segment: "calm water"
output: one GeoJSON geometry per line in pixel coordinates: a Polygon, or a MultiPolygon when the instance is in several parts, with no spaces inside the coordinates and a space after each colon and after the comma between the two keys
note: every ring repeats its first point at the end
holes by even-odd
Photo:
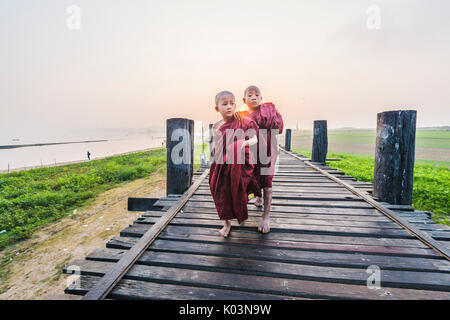
{"type": "Polygon", "coordinates": [[[122,153],[156,147],[161,147],[162,138],[141,137],[141,138],[114,140],[110,140],[106,142],[85,143],[34,147],[28,147],[13,149],[0,150],[0,170],[6,170],[9,163],[11,169],[31,166],[51,164],[62,162],[81,160],[87,159],[87,151],[91,152],[91,159],[122,153]]]}
{"type": "MultiPolygon", "coordinates": [[[[11,169],[19,169],[25,167],[45,165],[72,161],[87,160],[87,151],[91,152],[91,159],[110,156],[118,154],[152,148],[161,147],[164,139],[165,141],[165,131],[161,130],[139,130],[115,129],[98,132],[94,131],[89,132],[65,134],[57,137],[53,137],[49,136],[45,137],[21,137],[19,141],[13,141],[11,137],[7,138],[0,138],[0,145],[32,144],[39,143],[50,143],[101,140],[109,140],[103,142],[83,143],[43,146],[25,147],[10,149],[0,149],[0,171],[8,169],[8,163],[11,169]]],[[[202,143],[201,132],[197,129],[195,136],[195,143],[202,143]]]]}
{"type": "Polygon", "coordinates": [[[161,147],[164,135],[160,132],[135,133],[116,131],[117,132],[74,134],[68,134],[57,137],[34,138],[30,137],[23,138],[18,141],[12,141],[12,139],[0,139],[0,145],[24,144],[66,142],[97,140],[109,140],[104,142],[84,143],[43,146],[26,147],[11,149],[0,149],[0,170],[6,170],[9,164],[11,169],[43,165],[65,162],[83,160],[87,160],[87,151],[91,152],[91,159],[139,150],[157,147],[161,147]]]}

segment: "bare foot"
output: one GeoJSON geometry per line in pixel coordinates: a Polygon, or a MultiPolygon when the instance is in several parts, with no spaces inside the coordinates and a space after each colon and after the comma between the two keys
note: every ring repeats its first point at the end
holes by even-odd
{"type": "Polygon", "coordinates": [[[255,206],[259,207],[263,207],[263,199],[260,197],[256,197],[255,200],[254,205],[255,203],[255,206]]]}
{"type": "Polygon", "coordinates": [[[227,221],[226,222],[226,223],[223,228],[219,231],[219,235],[225,238],[228,237],[229,231],[230,233],[231,226],[231,222],[227,221]]]}
{"type": "Polygon", "coordinates": [[[265,218],[267,219],[263,219],[260,226],[258,227],[258,231],[263,232],[261,233],[265,234],[270,232],[270,218],[265,218]]]}

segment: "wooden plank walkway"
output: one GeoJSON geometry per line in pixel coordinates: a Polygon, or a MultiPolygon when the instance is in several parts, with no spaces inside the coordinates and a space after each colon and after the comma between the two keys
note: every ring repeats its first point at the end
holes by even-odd
{"type": "MultiPolygon", "coordinates": [[[[218,218],[210,192],[207,179],[203,180],[194,194],[108,295],[110,299],[309,299],[450,299],[450,262],[417,238],[345,188],[290,155],[281,153],[279,170],[274,179],[270,234],[263,235],[257,231],[262,210],[249,203],[249,219],[240,226],[234,221],[230,235],[226,240],[217,235],[222,223],[218,218]],[[381,289],[371,289],[366,285],[369,275],[367,268],[374,265],[380,268],[381,289]]],[[[161,217],[165,211],[151,211],[145,213],[130,226],[108,242],[106,248],[95,250],[83,260],[73,261],[69,265],[80,267],[81,278],[66,289],[66,293],[84,295],[110,270],[161,217]]],[[[450,227],[433,223],[425,212],[415,212],[408,206],[391,206],[391,210],[444,245],[450,245],[450,227]]],[[[371,183],[360,183],[338,171],[322,165],[321,168],[362,191],[370,191],[371,183]]],[[[175,196],[158,200],[159,204],[166,210],[180,198],[175,196]]],[[[196,173],[197,178],[202,173],[203,169],[196,173]]],[[[66,266],[64,272],[71,273],[66,266]]]]}

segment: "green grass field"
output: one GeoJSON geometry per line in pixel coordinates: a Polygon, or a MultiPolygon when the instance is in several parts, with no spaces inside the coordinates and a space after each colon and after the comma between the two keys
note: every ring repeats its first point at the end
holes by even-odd
{"type": "MultiPolygon", "coordinates": [[[[450,197],[449,193],[450,187],[450,162],[443,162],[418,160],[415,165],[414,172],[413,197],[413,207],[417,210],[424,210],[433,212],[433,220],[439,223],[450,225],[450,197]]],[[[340,170],[360,181],[373,182],[374,166],[374,158],[370,156],[346,153],[341,153],[329,152],[327,158],[338,158],[343,161],[328,161],[326,165],[340,170]]],[[[307,157],[311,157],[311,151],[297,148],[292,148],[292,150],[301,154],[307,157]]]]}
{"type": "MultiPolygon", "coordinates": [[[[337,130],[330,129],[328,132],[328,138],[329,142],[346,142],[350,143],[375,144],[376,138],[376,134],[375,130],[367,129],[341,129],[337,130]]],[[[416,134],[416,147],[450,149],[450,131],[440,130],[433,130],[417,129],[416,134]]],[[[293,131],[294,136],[308,140],[312,139],[312,130],[293,131]]]]}
{"type": "Polygon", "coordinates": [[[165,148],[151,151],[131,154],[58,167],[41,168],[27,171],[23,171],[0,175],[0,230],[7,230],[0,235],[0,249],[30,236],[36,228],[65,216],[84,205],[99,194],[120,184],[144,177],[158,170],[165,170],[166,154],[165,148]]]}
{"type": "MultiPolygon", "coordinates": [[[[444,131],[438,130],[434,131],[430,130],[422,130],[418,129],[416,133],[416,147],[439,148],[450,149],[450,131],[444,131]]],[[[346,142],[375,144],[376,138],[376,134],[375,130],[330,130],[329,136],[329,140],[332,141],[346,142]]]]}
{"type": "MultiPolygon", "coordinates": [[[[0,250],[7,246],[29,237],[38,227],[59,219],[86,205],[100,193],[113,188],[120,184],[130,182],[137,179],[146,177],[159,170],[164,173],[166,169],[166,149],[156,149],[145,152],[140,152],[70,165],[35,169],[26,171],[15,172],[8,174],[0,174],[0,231],[7,231],[0,234],[0,250]]],[[[194,169],[198,169],[200,165],[200,155],[203,147],[199,144],[194,147],[194,169]]],[[[204,153],[208,154],[209,147],[205,144],[204,153]]]]}

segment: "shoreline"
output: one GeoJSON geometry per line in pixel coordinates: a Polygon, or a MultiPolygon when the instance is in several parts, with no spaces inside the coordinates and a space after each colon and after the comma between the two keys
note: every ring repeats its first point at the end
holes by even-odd
{"type": "Polygon", "coordinates": [[[110,140],[106,140],[102,139],[104,140],[93,140],[83,141],[65,142],[45,143],[25,144],[18,145],[20,144],[12,145],[0,145],[0,150],[3,149],[11,149],[27,147],[45,146],[54,145],[73,144],[86,143],[105,142],[109,141],[110,140]]]}
{"type": "Polygon", "coordinates": [[[29,166],[17,168],[6,170],[0,170],[0,174],[6,174],[10,173],[15,172],[25,171],[34,169],[45,168],[61,166],[73,164],[88,162],[92,161],[105,159],[117,156],[125,155],[134,153],[150,151],[153,150],[162,148],[164,147],[153,147],[151,148],[143,149],[139,150],[131,151],[123,153],[119,153],[102,157],[97,157],[93,158],[90,160],[84,159],[86,160],[77,160],[65,162],[58,162],[55,164],[50,164],[33,166],[29,166]]]}

